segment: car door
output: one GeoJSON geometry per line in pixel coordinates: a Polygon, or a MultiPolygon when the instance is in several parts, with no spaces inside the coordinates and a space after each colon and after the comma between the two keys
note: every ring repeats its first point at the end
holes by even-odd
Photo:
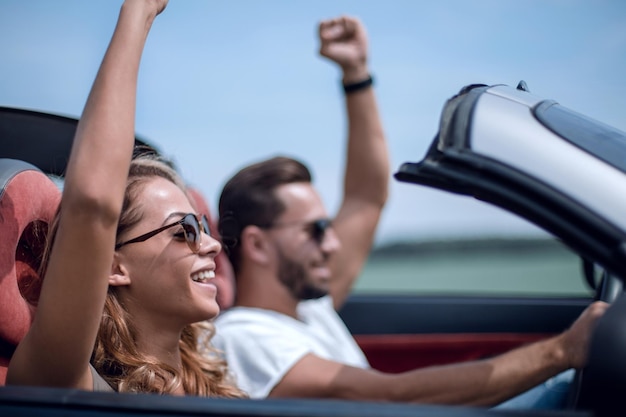
{"type": "Polygon", "coordinates": [[[398,372],[425,366],[485,358],[563,331],[573,322],[593,298],[594,292],[586,282],[582,260],[576,253],[549,235],[531,238],[466,239],[451,241],[405,244],[401,251],[397,245],[375,249],[353,293],[340,313],[374,368],[390,372],[398,372]],[[386,254],[385,251],[400,251],[400,254],[386,254]]]}
{"type": "MultiPolygon", "coordinates": [[[[439,292],[434,294],[391,290],[385,294],[354,294],[340,313],[375,367],[389,371],[400,371],[420,366],[486,357],[562,331],[568,327],[595,296],[593,288],[584,288],[584,281],[594,282],[590,265],[599,265],[621,279],[626,275],[625,249],[626,228],[622,213],[626,212],[626,179],[623,165],[626,140],[623,133],[565,108],[553,101],[534,96],[520,83],[519,87],[472,85],[464,88],[447,102],[441,114],[440,127],[425,157],[418,162],[406,162],[395,173],[396,180],[476,199],[525,219],[545,232],[545,240],[557,245],[565,256],[570,279],[563,282],[563,292],[523,294],[485,291],[462,295],[439,292]]],[[[536,259],[527,252],[518,256],[532,264],[536,259]]],[[[553,273],[546,269],[545,283],[553,280],[553,273]]],[[[483,261],[488,264],[499,256],[493,254],[483,261]]],[[[419,263],[415,263],[415,277],[420,275],[419,263]]]]}

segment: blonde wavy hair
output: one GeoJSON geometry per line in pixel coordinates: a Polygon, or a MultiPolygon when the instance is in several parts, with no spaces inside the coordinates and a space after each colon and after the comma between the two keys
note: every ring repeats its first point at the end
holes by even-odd
{"type": "MultiPolygon", "coordinates": [[[[118,300],[116,287],[109,286],[101,322],[91,360],[92,364],[99,374],[118,392],[126,392],[172,394],[182,386],[186,394],[191,395],[233,398],[247,398],[246,394],[235,385],[230,376],[226,362],[218,351],[209,343],[214,334],[213,323],[207,322],[190,324],[183,329],[179,345],[182,362],[182,372],[164,363],[150,359],[138,351],[135,337],[136,331],[133,319],[118,300]]],[[[123,232],[139,222],[142,216],[137,203],[139,194],[146,181],[154,177],[162,177],[172,182],[182,189],[187,188],[171,165],[153,152],[133,156],[116,236],[120,236],[123,232]]],[[[41,264],[41,272],[45,271],[52,242],[56,233],[58,218],[58,213],[49,233],[48,245],[41,264]]]]}

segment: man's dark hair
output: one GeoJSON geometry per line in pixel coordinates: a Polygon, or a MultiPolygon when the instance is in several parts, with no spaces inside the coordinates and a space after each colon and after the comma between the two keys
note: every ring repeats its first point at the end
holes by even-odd
{"type": "Polygon", "coordinates": [[[276,197],[274,190],[281,185],[299,182],[312,182],[312,177],[307,167],[302,163],[294,159],[282,156],[278,156],[248,166],[242,169],[227,182],[222,191],[219,201],[219,229],[225,249],[236,273],[238,272],[240,259],[240,244],[241,233],[246,226],[253,225],[264,227],[271,226],[275,219],[281,215],[285,209],[284,204],[276,197]]]}

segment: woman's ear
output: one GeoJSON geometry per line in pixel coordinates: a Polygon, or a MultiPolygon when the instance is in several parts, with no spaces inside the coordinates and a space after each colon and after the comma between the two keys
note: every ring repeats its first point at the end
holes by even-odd
{"type": "Polygon", "coordinates": [[[123,263],[121,257],[115,251],[111,269],[111,273],[109,277],[109,285],[114,286],[121,286],[130,285],[131,281],[130,276],[127,269],[123,263]]]}
{"type": "Polygon", "coordinates": [[[251,260],[252,262],[260,264],[267,264],[270,258],[268,250],[269,250],[269,246],[266,234],[259,226],[250,225],[245,227],[241,234],[241,242],[242,258],[251,260]]]}

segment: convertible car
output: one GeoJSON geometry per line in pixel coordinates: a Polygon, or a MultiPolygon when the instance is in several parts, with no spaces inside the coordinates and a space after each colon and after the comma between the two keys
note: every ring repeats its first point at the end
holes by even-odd
{"type": "MultiPolygon", "coordinates": [[[[305,399],[235,400],[89,392],[54,388],[0,386],[0,415],[79,416],[411,416],[569,416],[624,415],[626,409],[621,394],[626,391],[626,363],[621,354],[626,351],[626,303],[622,290],[626,269],[626,133],[531,93],[522,81],[517,86],[476,84],[464,87],[444,104],[439,128],[425,157],[402,164],[394,174],[395,180],[475,198],[508,211],[540,227],[577,255],[580,273],[571,280],[584,279],[594,291],[589,296],[555,297],[461,295],[353,294],[340,313],[374,368],[390,372],[400,372],[418,367],[487,357],[565,330],[593,299],[602,299],[612,304],[593,335],[588,366],[576,372],[566,409],[557,411],[512,411],[474,407],[376,403],[364,401],[315,400],[305,399]]],[[[0,274],[0,385],[3,385],[6,368],[16,344],[26,331],[36,308],[38,286],[37,263],[51,207],[40,200],[58,202],[58,192],[33,189],[32,177],[58,177],[55,184],[60,185],[77,120],[23,109],[0,108],[0,274]]]]}

